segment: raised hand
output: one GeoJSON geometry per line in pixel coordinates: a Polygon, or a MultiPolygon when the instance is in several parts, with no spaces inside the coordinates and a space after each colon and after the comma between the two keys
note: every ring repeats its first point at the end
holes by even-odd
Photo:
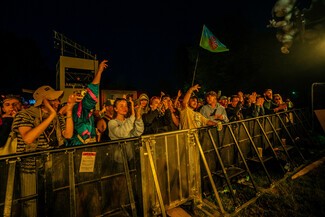
{"type": "Polygon", "coordinates": [[[238,91],[237,95],[239,96],[239,101],[242,102],[244,101],[243,92],[242,91],[238,91]]]}
{"type": "Polygon", "coordinates": [[[100,63],[99,68],[92,82],[92,84],[99,84],[101,79],[101,76],[103,72],[108,66],[107,61],[108,63],[108,60],[104,60],[100,63]]]}
{"type": "Polygon", "coordinates": [[[161,97],[165,95],[165,94],[162,90],[160,93],[161,97]]]}
{"type": "Polygon", "coordinates": [[[69,95],[69,96],[67,100],[66,110],[68,111],[72,111],[73,107],[76,103],[81,101],[82,97],[81,99],[78,98],[81,98],[75,95],[76,94],[73,94],[69,95]]]}
{"type": "Polygon", "coordinates": [[[256,105],[262,106],[264,103],[264,98],[261,97],[257,99],[256,105]]]}
{"type": "Polygon", "coordinates": [[[198,85],[200,84],[195,84],[197,85],[192,86],[192,91],[199,91],[200,88],[202,88],[198,85]]]}
{"type": "Polygon", "coordinates": [[[54,113],[56,117],[57,112],[56,111],[52,106],[49,101],[50,100],[44,99],[43,98],[43,102],[45,107],[49,112],[50,115],[54,115],[54,113]]]}
{"type": "Polygon", "coordinates": [[[181,90],[178,90],[177,97],[179,98],[182,94],[181,90]]]}
{"type": "Polygon", "coordinates": [[[99,71],[104,71],[108,66],[107,62],[108,64],[108,60],[104,60],[100,63],[99,68],[98,72],[99,71]]]}
{"type": "Polygon", "coordinates": [[[162,101],[163,107],[165,111],[168,107],[168,101],[166,99],[162,101]]]}
{"type": "Polygon", "coordinates": [[[256,103],[256,99],[257,95],[256,92],[254,92],[250,95],[249,96],[250,102],[252,103],[256,103]]]}

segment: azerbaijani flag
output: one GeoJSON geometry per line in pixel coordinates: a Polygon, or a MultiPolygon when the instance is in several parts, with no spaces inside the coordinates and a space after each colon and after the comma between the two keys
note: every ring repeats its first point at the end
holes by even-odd
{"type": "Polygon", "coordinates": [[[201,47],[211,52],[216,52],[214,53],[229,51],[229,49],[217,39],[209,29],[204,25],[203,28],[200,43],[200,47],[201,47]]]}

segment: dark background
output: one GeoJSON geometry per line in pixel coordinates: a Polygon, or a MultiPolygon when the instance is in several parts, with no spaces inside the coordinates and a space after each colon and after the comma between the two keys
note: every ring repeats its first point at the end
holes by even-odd
{"type": "Polygon", "coordinates": [[[310,90],[313,82],[325,82],[325,49],[324,26],[325,9],[323,1],[316,1],[311,7],[311,1],[303,0],[297,1],[299,8],[305,12],[307,30],[313,31],[317,37],[303,41],[296,38],[288,56],[280,52],[281,43],[276,40],[276,29],[266,27],[272,17],[272,8],[276,1],[218,1],[214,0],[198,1],[185,0],[133,1],[90,1],[85,0],[73,1],[41,1],[37,0],[25,1],[12,0],[1,3],[1,12],[0,41],[2,54],[1,67],[0,93],[20,93],[22,88],[33,89],[46,84],[55,87],[55,67],[60,55],[60,50],[54,47],[53,29],[96,54],[98,60],[109,59],[109,69],[103,74],[101,88],[106,89],[125,89],[146,92],[151,96],[160,94],[160,90],[175,97],[178,89],[185,91],[191,84],[196,58],[199,53],[195,82],[202,85],[201,95],[208,90],[221,90],[223,95],[231,95],[240,90],[244,92],[256,91],[260,93],[267,88],[272,88],[273,92],[303,103],[310,102],[310,90]],[[221,42],[229,48],[229,52],[211,53],[198,47],[203,24],[207,26],[221,42]]]}

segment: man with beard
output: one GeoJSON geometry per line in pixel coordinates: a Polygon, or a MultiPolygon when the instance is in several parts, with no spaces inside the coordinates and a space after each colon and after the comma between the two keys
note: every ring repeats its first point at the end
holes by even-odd
{"type": "Polygon", "coordinates": [[[197,84],[189,88],[189,89],[186,93],[182,102],[182,107],[180,113],[180,123],[181,129],[190,129],[197,128],[205,126],[214,126],[218,123],[211,120],[210,120],[203,115],[199,112],[194,111],[197,107],[198,102],[198,98],[194,95],[192,95],[194,91],[198,91],[201,87],[197,84]]]}
{"type": "Polygon", "coordinates": [[[206,100],[207,104],[204,105],[200,110],[200,112],[202,115],[210,120],[219,124],[218,126],[220,126],[221,123],[228,123],[229,121],[225,108],[220,104],[217,101],[217,93],[213,91],[208,91],[210,92],[206,93],[206,100]]]}
{"type": "Polygon", "coordinates": [[[265,112],[266,115],[273,114],[277,112],[285,110],[287,107],[287,105],[285,104],[280,105],[276,104],[273,100],[273,96],[272,89],[266,89],[264,92],[264,100],[265,98],[263,105],[265,112]]]}

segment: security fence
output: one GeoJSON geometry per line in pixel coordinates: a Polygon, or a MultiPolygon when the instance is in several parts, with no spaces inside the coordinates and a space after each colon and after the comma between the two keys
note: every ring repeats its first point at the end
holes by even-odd
{"type": "Polygon", "coordinates": [[[164,216],[175,207],[183,207],[194,216],[215,216],[234,212],[238,208],[259,194],[261,189],[270,187],[277,180],[304,163],[309,157],[315,143],[310,135],[310,123],[303,110],[292,110],[285,112],[224,124],[221,131],[214,127],[175,131],[104,143],[89,144],[82,146],[39,151],[0,157],[0,212],[7,216],[164,216]]]}

